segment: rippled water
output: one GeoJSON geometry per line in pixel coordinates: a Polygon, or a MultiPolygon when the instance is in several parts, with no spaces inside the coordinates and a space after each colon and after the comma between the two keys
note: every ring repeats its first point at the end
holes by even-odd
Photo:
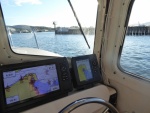
{"type": "MultiPolygon", "coordinates": [[[[81,55],[89,54],[93,52],[94,36],[92,35],[87,35],[88,42],[89,42],[91,47],[89,50],[88,47],[86,44],[82,35],[55,35],[54,32],[42,32],[44,33],[39,32],[41,33],[36,33],[36,36],[39,48],[42,49],[56,53],[57,53],[63,56],[70,57],[74,56],[81,55]]],[[[150,79],[150,36],[126,36],[126,40],[125,41],[124,46],[121,57],[120,63],[123,69],[132,73],[139,75],[141,75],[150,79]]],[[[17,47],[28,47],[37,48],[36,42],[34,37],[33,33],[22,33],[24,34],[19,33],[21,34],[12,34],[12,44],[10,45],[17,47]]]]}
{"type": "Polygon", "coordinates": [[[120,63],[123,68],[124,69],[135,74],[144,76],[145,77],[150,79],[150,36],[126,36],[126,37],[123,49],[120,63]]]}
{"type": "MultiPolygon", "coordinates": [[[[57,53],[63,56],[70,57],[80,55],[89,54],[93,52],[94,35],[87,35],[87,39],[91,47],[90,50],[88,47],[82,35],[55,35],[55,33],[53,32],[38,32],[40,33],[36,33],[36,36],[39,48],[42,49],[52,52],[57,53]]],[[[16,47],[28,47],[37,48],[36,42],[34,37],[33,33],[22,33],[18,34],[13,34],[12,37],[12,45],[16,47]]]]}

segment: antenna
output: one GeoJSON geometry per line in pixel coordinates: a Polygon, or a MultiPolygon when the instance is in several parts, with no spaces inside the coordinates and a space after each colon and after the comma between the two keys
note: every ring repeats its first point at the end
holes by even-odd
{"type": "Polygon", "coordinates": [[[31,28],[32,32],[33,32],[36,44],[38,49],[39,49],[39,44],[38,46],[37,38],[35,33],[35,29],[31,28]]]}

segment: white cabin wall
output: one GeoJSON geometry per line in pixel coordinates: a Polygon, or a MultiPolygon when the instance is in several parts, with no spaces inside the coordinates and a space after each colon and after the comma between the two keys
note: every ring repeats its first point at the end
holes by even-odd
{"type": "Polygon", "coordinates": [[[96,54],[98,61],[98,63],[100,59],[99,59],[101,48],[100,44],[101,46],[103,36],[104,28],[105,15],[106,11],[106,0],[98,0],[98,4],[97,17],[96,31],[94,32],[96,32],[95,35],[94,48],[93,52],[96,54]]]}
{"type": "Polygon", "coordinates": [[[126,28],[124,28],[125,20],[126,20],[127,12],[129,6],[130,0],[111,0],[110,2],[112,3],[109,8],[110,8],[109,11],[107,19],[106,28],[107,28],[105,32],[102,50],[102,72],[105,79],[105,83],[112,86],[116,88],[118,93],[117,108],[119,109],[120,113],[150,113],[150,109],[149,105],[150,99],[150,82],[148,81],[143,80],[139,78],[134,77],[120,70],[117,64],[119,61],[118,62],[119,56],[119,51],[121,44],[122,46],[124,32],[126,28]]]}

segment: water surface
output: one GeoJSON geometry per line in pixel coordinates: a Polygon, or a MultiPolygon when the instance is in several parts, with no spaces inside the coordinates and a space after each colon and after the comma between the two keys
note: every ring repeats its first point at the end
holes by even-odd
{"type": "MultiPolygon", "coordinates": [[[[38,32],[40,33],[36,33],[36,37],[38,44],[37,46],[35,38],[33,34],[34,33],[26,33],[12,34],[12,44],[10,45],[17,47],[27,47],[36,48],[39,46],[40,49],[43,49],[52,52],[57,53],[63,56],[69,57],[83,55],[89,54],[93,53],[94,39],[94,35],[87,35],[87,39],[91,47],[90,50],[88,47],[82,35],[55,35],[55,33],[53,32],[38,32]]],[[[150,36],[126,36],[124,45],[121,57],[120,64],[123,69],[132,73],[143,76],[150,79],[150,36]]]]}

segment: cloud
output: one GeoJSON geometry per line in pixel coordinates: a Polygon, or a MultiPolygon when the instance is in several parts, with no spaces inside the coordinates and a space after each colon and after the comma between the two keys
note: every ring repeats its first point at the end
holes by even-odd
{"type": "Polygon", "coordinates": [[[39,0],[15,0],[15,4],[19,6],[20,6],[25,3],[34,4],[39,4],[43,3],[39,0]]]}
{"type": "Polygon", "coordinates": [[[4,5],[10,6],[14,6],[10,0],[1,0],[2,7],[4,5]]]}

